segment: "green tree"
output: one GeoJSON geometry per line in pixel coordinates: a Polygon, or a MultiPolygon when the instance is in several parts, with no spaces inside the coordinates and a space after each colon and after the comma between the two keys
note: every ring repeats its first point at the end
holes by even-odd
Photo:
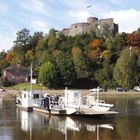
{"type": "Polygon", "coordinates": [[[82,50],[76,47],[72,48],[72,53],[74,66],[77,74],[78,78],[86,78],[88,75],[88,65],[86,59],[86,58],[83,53],[82,50]]]}
{"type": "Polygon", "coordinates": [[[9,65],[8,64],[6,61],[6,53],[7,52],[3,51],[1,52],[0,53],[0,78],[2,75],[2,73],[5,67],[9,65]]]}
{"type": "Polygon", "coordinates": [[[55,87],[57,84],[57,70],[55,66],[52,62],[48,61],[50,62],[47,62],[41,65],[39,73],[39,77],[38,78],[40,83],[41,83],[46,86],[51,87],[55,87]]]}
{"type": "Polygon", "coordinates": [[[54,60],[57,65],[57,67],[59,70],[59,76],[60,74],[59,79],[61,85],[68,86],[72,84],[72,83],[77,77],[73,63],[73,62],[70,56],[66,54],[65,54],[61,51],[55,51],[53,54],[54,60]]]}
{"type": "Polygon", "coordinates": [[[31,41],[31,37],[30,32],[28,29],[25,28],[23,29],[22,30],[17,32],[17,36],[16,41],[14,41],[15,46],[17,47],[21,47],[25,53],[28,49],[29,49],[31,41]]]}
{"type": "Polygon", "coordinates": [[[104,44],[106,48],[107,49],[111,51],[113,51],[115,46],[114,41],[115,40],[111,37],[107,38],[105,38],[105,43],[104,44]]]}
{"type": "Polygon", "coordinates": [[[33,51],[36,47],[39,41],[39,40],[43,39],[43,32],[35,32],[31,38],[31,49],[33,49],[33,51]]]}
{"type": "Polygon", "coordinates": [[[43,39],[40,39],[36,47],[35,52],[36,52],[35,55],[36,62],[35,62],[37,67],[40,66],[41,66],[41,64],[45,61],[42,61],[42,60],[44,56],[45,51],[46,52],[48,45],[47,47],[47,43],[46,38],[41,38],[43,39]]]}
{"type": "Polygon", "coordinates": [[[49,49],[53,51],[54,50],[57,48],[57,44],[56,31],[55,29],[50,29],[47,39],[49,49]]]}
{"type": "Polygon", "coordinates": [[[107,60],[103,61],[103,67],[96,71],[95,76],[95,78],[98,82],[100,86],[109,87],[109,88],[114,87],[115,83],[113,79],[113,74],[112,76],[113,70],[113,65],[109,64],[111,63],[109,59],[105,59],[107,60]]]}
{"type": "Polygon", "coordinates": [[[117,61],[116,65],[115,65],[113,74],[114,78],[118,84],[126,87],[132,88],[138,80],[137,77],[137,69],[136,58],[131,51],[132,50],[126,49],[122,51],[120,56],[117,61]]]}
{"type": "Polygon", "coordinates": [[[120,52],[120,51],[127,47],[128,43],[127,45],[128,40],[127,42],[128,37],[127,39],[127,34],[123,32],[124,33],[117,33],[114,38],[115,48],[114,53],[115,51],[118,55],[120,52]]]}
{"type": "Polygon", "coordinates": [[[19,63],[24,65],[28,65],[26,63],[25,55],[26,53],[30,48],[31,38],[30,31],[27,29],[26,28],[22,29],[23,30],[17,32],[17,36],[15,42],[14,40],[14,45],[12,50],[15,56],[14,63],[19,63]]]}

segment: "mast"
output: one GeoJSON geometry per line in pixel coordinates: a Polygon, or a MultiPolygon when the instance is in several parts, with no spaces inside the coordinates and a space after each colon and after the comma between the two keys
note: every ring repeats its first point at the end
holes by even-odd
{"type": "Polygon", "coordinates": [[[97,101],[99,101],[99,87],[97,87],[97,101]]]}
{"type": "Polygon", "coordinates": [[[32,64],[31,62],[30,74],[30,98],[32,98],[32,64]]]}

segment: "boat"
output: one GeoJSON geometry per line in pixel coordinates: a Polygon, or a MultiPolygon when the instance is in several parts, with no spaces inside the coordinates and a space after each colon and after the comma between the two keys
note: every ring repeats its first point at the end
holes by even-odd
{"type": "MultiPolygon", "coordinates": [[[[99,99],[99,94],[97,89],[97,98],[95,98],[95,96],[92,92],[88,94],[83,95],[80,90],[70,90],[66,87],[64,91],[64,96],[56,95],[50,95],[47,93],[42,94],[41,92],[32,90],[32,82],[30,82],[30,90],[23,90],[20,97],[17,97],[16,102],[18,107],[22,108],[27,111],[36,111],[40,112],[45,113],[56,115],[105,115],[116,114],[119,112],[113,111],[112,112],[113,104],[108,104],[104,102],[106,101],[100,100],[99,99]]],[[[31,75],[31,79],[32,81],[32,77],[31,75]]],[[[32,69],[31,72],[32,74],[32,69]]]]}
{"type": "Polygon", "coordinates": [[[56,95],[50,95],[47,93],[43,93],[42,95],[40,91],[29,91],[25,90],[21,92],[21,98],[17,97],[17,101],[16,102],[18,107],[25,109],[23,110],[32,111],[38,111],[44,113],[52,114],[57,115],[98,115],[115,114],[119,112],[113,111],[112,112],[113,104],[108,104],[104,102],[106,101],[96,99],[94,95],[95,94],[90,94],[84,95],[78,90],[70,90],[66,87],[64,91],[64,96],[56,95]]]}
{"type": "Polygon", "coordinates": [[[98,87],[95,89],[89,89],[91,90],[88,90],[94,94],[96,94],[96,101],[93,102],[92,105],[91,105],[94,110],[99,111],[109,111],[113,106],[113,104],[104,103],[106,102],[103,100],[99,100],[99,94],[101,89],[98,87]]]}

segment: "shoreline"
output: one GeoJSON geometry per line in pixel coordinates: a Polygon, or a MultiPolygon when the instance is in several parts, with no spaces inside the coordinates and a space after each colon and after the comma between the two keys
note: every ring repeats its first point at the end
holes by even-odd
{"type": "MultiPolygon", "coordinates": [[[[106,92],[102,92],[98,93],[101,95],[99,95],[101,99],[113,99],[111,98],[118,99],[116,98],[121,99],[125,98],[130,99],[140,99],[140,92],[136,92],[132,90],[131,90],[127,92],[118,92],[114,90],[109,90],[106,92]]],[[[5,91],[0,91],[0,97],[13,98],[11,97],[15,98],[18,94],[19,95],[20,92],[19,91],[11,90],[7,90],[5,91]]],[[[49,90],[41,91],[41,90],[39,91],[43,94],[47,93],[51,95],[59,95],[63,96],[64,94],[64,90],[57,90],[47,89],[49,90]]],[[[92,93],[88,91],[90,90],[84,90],[86,89],[81,90],[80,88],[79,92],[80,90],[83,95],[90,94],[92,93]]],[[[95,95],[96,97],[96,92],[95,95]]]]}

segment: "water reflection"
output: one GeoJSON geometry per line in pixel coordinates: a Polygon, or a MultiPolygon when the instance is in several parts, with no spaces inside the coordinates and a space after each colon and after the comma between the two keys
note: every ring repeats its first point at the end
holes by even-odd
{"type": "Polygon", "coordinates": [[[115,104],[115,107],[120,113],[112,119],[97,119],[90,117],[67,117],[63,116],[59,117],[55,116],[49,116],[46,114],[42,114],[34,112],[35,113],[29,113],[22,110],[18,109],[12,100],[7,100],[3,98],[0,98],[0,140],[88,140],[125,140],[139,140],[140,138],[140,132],[139,134],[140,126],[140,101],[138,100],[130,100],[126,103],[125,99],[121,100],[110,100],[110,104],[111,103],[115,104]],[[126,104],[127,106],[127,112],[126,109],[126,104]]]}
{"type": "Polygon", "coordinates": [[[3,100],[0,96],[0,110],[2,110],[2,102],[3,100]]]}
{"type": "Polygon", "coordinates": [[[17,108],[16,112],[17,110],[17,119],[20,120],[21,120],[21,130],[26,131],[28,131],[32,129],[40,129],[44,127],[44,124],[45,120],[44,116],[39,116],[38,114],[34,113],[30,113],[25,111],[18,108],[17,108]]]}
{"type": "MultiPolygon", "coordinates": [[[[21,118],[21,129],[26,132],[29,132],[29,139],[32,140],[33,138],[33,131],[36,129],[45,129],[47,126],[48,133],[55,132],[54,135],[57,135],[56,132],[60,134],[58,135],[64,135],[63,138],[65,140],[69,139],[68,138],[68,136],[71,132],[72,136],[76,135],[81,137],[80,131],[84,130],[85,134],[90,133],[94,134],[94,137],[98,140],[100,139],[100,130],[103,131],[107,130],[106,129],[110,130],[108,131],[110,134],[113,129],[114,131],[114,126],[106,121],[96,120],[92,121],[94,120],[90,118],[88,120],[85,118],[82,119],[82,120],[78,117],[70,117],[60,116],[62,117],[54,116],[50,116],[48,115],[42,116],[42,114],[34,113],[29,113],[25,111],[17,109],[17,116],[20,120],[21,118]]],[[[54,137],[50,138],[53,139],[53,138],[54,137]]],[[[78,136],[77,139],[78,140],[78,136]]]]}

